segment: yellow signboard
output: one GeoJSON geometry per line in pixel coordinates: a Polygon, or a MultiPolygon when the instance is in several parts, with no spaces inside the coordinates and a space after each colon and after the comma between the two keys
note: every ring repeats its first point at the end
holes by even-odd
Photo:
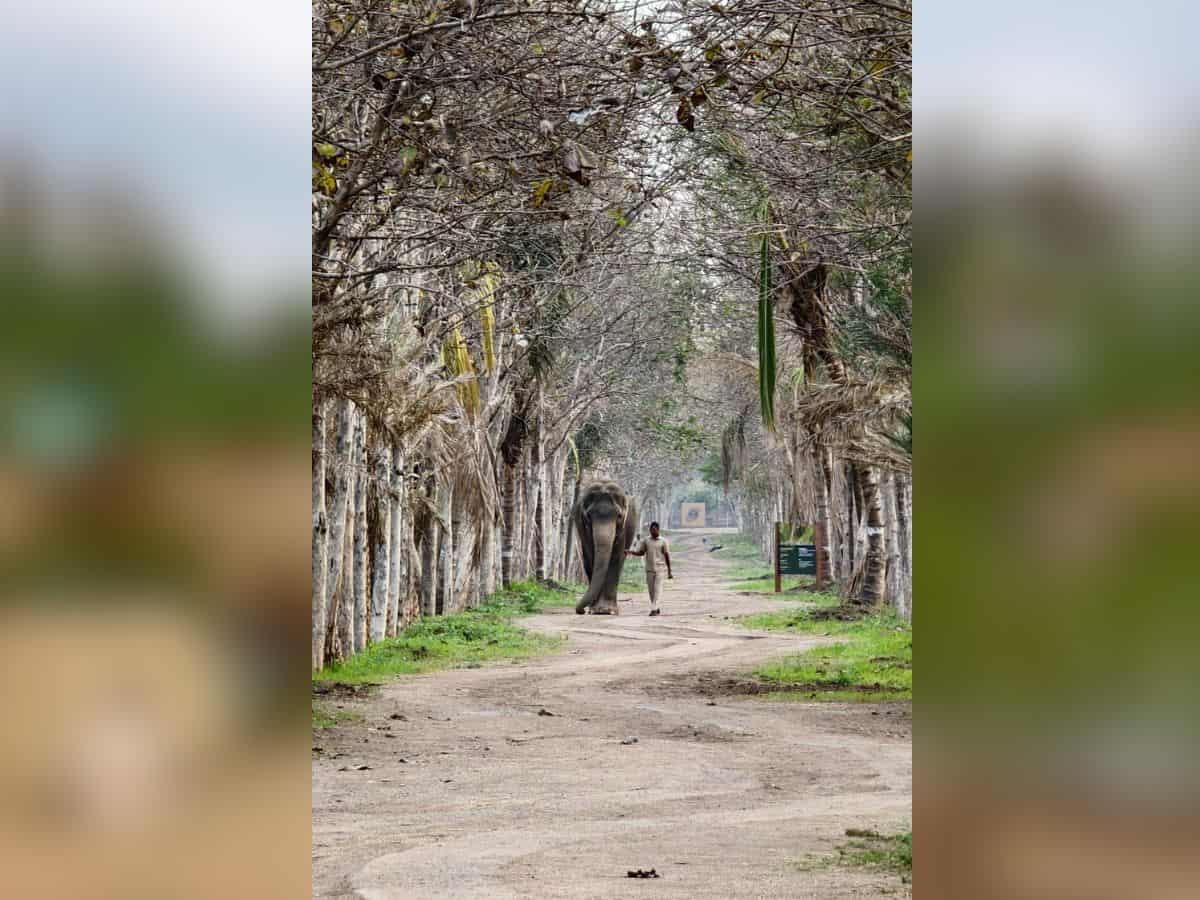
{"type": "Polygon", "coordinates": [[[681,523],[682,527],[705,527],[705,503],[683,503],[681,506],[681,523]]]}

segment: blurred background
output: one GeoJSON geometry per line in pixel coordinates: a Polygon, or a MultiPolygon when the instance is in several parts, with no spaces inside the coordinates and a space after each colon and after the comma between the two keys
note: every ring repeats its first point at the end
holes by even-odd
{"type": "Polygon", "coordinates": [[[916,23],[917,312],[915,385],[920,433],[914,483],[925,516],[916,528],[922,694],[917,704],[916,897],[1158,898],[1196,896],[1200,873],[1200,661],[1195,638],[1200,620],[1193,520],[1200,495],[1200,305],[1200,264],[1195,257],[1200,61],[1189,45],[1200,11],[1187,3],[1012,2],[998,7],[933,0],[921,4],[916,23]]]}
{"type": "Polygon", "coordinates": [[[9,87],[0,110],[0,686],[7,712],[0,734],[0,894],[15,897],[300,897],[308,893],[309,791],[307,692],[309,451],[308,177],[309,27],[305,12],[275,0],[258,3],[66,2],[22,8],[0,36],[0,71],[9,87]]]}

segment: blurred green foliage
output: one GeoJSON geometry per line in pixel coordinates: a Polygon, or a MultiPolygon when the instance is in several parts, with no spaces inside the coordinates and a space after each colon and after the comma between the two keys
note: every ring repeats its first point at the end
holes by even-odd
{"type": "Polygon", "coordinates": [[[164,262],[132,255],[81,266],[50,258],[45,246],[11,241],[0,261],[0,296],[6,297],[5,322],[0,334],[0,451],[24,458],[79,460],[81,454],[110,445],[126,446],[178,436],[211,439],[302,436],[307,433],[310,392],[304,385],[311,376],[308,308],[300,302],[278,303],[270,320],[256,323],[254,336],[221,336],[186,279],[164,262]]]}
{"type": "Polygon", "coordinates": [[[1045,165],[979,183],[970,191],[926,206],[918,256],[922,286],[915,369],[923,431],[914,480],[919,510],[915,603],[922,628],[923,716],[984,743],[1065,740],[1064,746],[1097,750],[1097,736],[1140,729],[1147,740],[1197,733],[1200,662],[1190,639],[1199,621],[1192,521],[1200,484],[1196,398],[1200,383],[1200,309],[1194,302],[1200,271],[1181,243],[1170,253],[1138,227],[1135,198],[1060,166],[1045,165]]]}

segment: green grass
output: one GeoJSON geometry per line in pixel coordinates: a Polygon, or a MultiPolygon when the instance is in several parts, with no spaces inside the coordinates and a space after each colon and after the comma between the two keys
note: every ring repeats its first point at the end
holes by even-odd
{"type": "Polygon", "coordinates": [[[535,613],[544,607],[574,605],[579,595],[571,591],[560,591],[530,582],[518,582],[488,598],[487,602],[474,609],[450,615],[418,620],[395,637],[373,644],[366,650],[341,663],[333,663],[314,675],[312,680],[351,684],[376,683],[395,675],[413,674],[452,667],[473,666],[500,660],[518,660],[547,654],[560,648],[562,640],[531,633],[514,625],[511,621],[518,616],[535,613]]]}
{"type": "Polygon", "coordinates": [[[810,699],[876,701],[912,700],[912,627],[888,613],[847,621],[814,617],[822,609],[836,605],[836,597],[808,594],[804,598],[820,598],[818,603],[794,610],[743,617],[738,623],[748,628],[840,637],[844,640],[769,661],[754,671],[764,681],[786,686],[811,688],[800,694],[810,699]]]}
{"type": "Polygon", "coordinates": [[[742,533],[726,533],[710,537],[712,541],[721,545],[723,549],[717,552],[724,556],[738,559],[761,560],[762,556],[757,542],[749,536],[742,533]]]}
{"type": "MultiPolygon", "coordinates": [[[[712,554],[730,564],[723,574],[725,578],[736,581],[743,581],[756,578],[761,575],[773,575],[772,562],[763,556],[756,542],[743,533],[717,535],[709,539],[722,547],[712,554]]],[[[707,547],[703,549],[708,552],[707,547]]]]}
{"type": "Polygon", "coordinates": [[[312,709],[312,730],[319,730],[327,729],[346,722],[361,721],[363,717],[361,713],[349,710],[330,708],[327,703],[313,700],[312,709]]]}
{"type": "Polygon", "coordinates": [[[644,558],[631,556],[625,562],[618,585],[619,590],[638,592],[646,589],[644,558]]]}
{"type": "Polygon", "coordinates": [[[887,836],[870,833],[864,833],[838,848],[838,852],[846,865],[882,869],[902,874],[911,875],[912,865],[912,836],[910,831],[902,834],[887,836]]]}
{"type": "Polygon", "coordinates": [[[912,872],[912,831],[896,835],[880,835],[871,831],[849,829],[846,834],[852,839],[836,847],[835,854],[813,854],[800,861],[798,865],[801,869],[808,870],[836,866],[868,868],[900,875],[903,882],[910,883],[912,872]]]}
{"type": "Polygon", "coordinates": [[[538,613],[542,608],[573,606],[586,590],[586,584],[566,584],[563,591],[532,581],[512,582],[509,588],[490,595],[484,603],[474,611],[509,612],[519,615],[538,613]]]}
{"type": "MultiPolygon", "coordinates": [[[[712,554],[726,562],[727,566],[722,573],[722,578],[731,582],[728,586],[730,590],[760,593],[774,593],[774,569],[772,560],[764,558],[756,542],[746,535],[738,533],[719,535],[709,539],[721,544],[721,549],[712,554]]],[[[812,587],[813,576],[802,576],[784,575],[781,579],[781,589],[780,598],[794,598],[797,593],[791,589],[812,587]]]]}

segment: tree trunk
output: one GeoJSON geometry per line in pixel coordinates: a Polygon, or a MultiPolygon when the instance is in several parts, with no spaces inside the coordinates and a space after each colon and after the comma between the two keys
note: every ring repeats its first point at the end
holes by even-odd
{"type": "Polygon", "coordinates": [[[546,581],[546,531],[544,526],[546,515],[544,468],[541,481],[537,489],[533,529],[534,535],[534,553],[535,577],[537,581],[542,582],[546,581]]]}
{"type": "Polygon", "coordinates": [[[513,559],[515,550],[516,506],[518,487],[516,482],[517,470],[515,466],[506,463],[503,468],[502,501],[502,517],[501,578],[502,587],[508,588],[513,579],[513,559]]]}
{"type": "Polygon", "coordinates": [[[499,508],[493,525],[493,556],[491,562],[493,575],[492,580],[492,591],[496,590],[502,583],[502,570],[501,549],[503,542],[503,528],[499,508]]]}
{"type": "Polygon", "coordinates": [[[369,477],[366,452],[366,415],[360,412],[357,431],[355,459],[357,471],[355,494],[354,538],[353,543],[354,562],[353,575],[354,614],[353,653],[361,652],[366,645],[367,633],[368,561],[367,493],[369,477]]]}
{"type": "Polygon", "coordinates": [[[326,551],[328,567],[325,589],[325,659],[337,658],[334,637],[338,622],[340,588],[343,579],[345,532],[347,513],[352,487],[350,480],[350,471],[353,425],[353,406],[349,400],[339,400],[335,425],[333,466],[334,480],[334,489],[328,514],[329,526],[329,538],[326,551]]]}
{"type": "Polygon", "coordinates": [[[480,557],[478,568],[479,578],[478,602],[484,602],[494,591],[495,580],[494,575],[495,536],[494,517],[489,515],[482,526],[480,557]]]}
{"type": "Polygon", "coordinates": [[[527,485],[526,496],[525,522],[526,534],[526,548],[524,578],[528,580],[533,579],[536,573],[536,555],[538,516],[539,488],[534,461],[536,444],[530,447],[526,464],[526,481],[527,485]]]}
{"type": "Polygon", "coordinates": [[[889,472],[882,480],[881,486],[884,515],[884,528],[886,563],[886,586],[885,601],[894,608],[898,616],[903,617],[902,571],[899,548],[899,518],[896,501],[896,488],[897,474],[889,472]]]}
{"type": "Polygon", "coordinates": [[[422,568],[416,540],[416,518],[410,499],[414,488],[411,481],[406,489],[406,513],[403,520],[404,526],[402,539],[407,567],[404,580],[401,585],[400,604],[398,609],[397,630],[402,630],[411,624],[420,615],[422,568]]]}
{"type": "Polygon", "coordinates": [[[504,588],[508,587],[516,575],[515,555],[520,545],[517,538],[517,509],[519,485],[518,472],[523,446],[528,430],[526,418],[529,404],[529,393],[520,387],[514,392],[513,407],[505,434],[500,445],[500,452],[503,460],[501,489],[502,502],[501,582],[504,588]]]}
{"type": "Polygon", "coordinates": [[[325,405],[322,400],[314,404],[312,416],[312,545],[311,555],[312,577],[311,665],[313,671],[319,671],[324,665],[326,606],[328,524],[325,499],[325,405]]]}
{"type": "MultiPolygon", "coordinates": [[[[570,512],[568,512],[565,532],[566,538],[564,553],[565,557],[564,580],[573,580],[572,564],[573,560],[573,551],[576,541],[570,512]]],[[[578,501],[580,492],[580,482],[577,478],[574,483],[571,505],[571,511],[578,501]]]]}
{"type": "Polygon", "coordinates": [[[550,482],[551,513],[548,518],[549,526],[547,541],[547,551],[551,557],[548,566],[552,578],[565,580],[565,572],[563,568],[565,546],[561,538],[564,532],[564,523],[569,530],[569,509],[565,507],[566,499],[566,468],[569,451],[566,447],[561,447],[551,466],[549,478],[550,482]]]}
{"type": "Polygon", "coordinates": [[[912,612],[911,604],[912,598],[912,563],[911,494],[906,476],[897,474],[895,481],[898,541],[901,575],[900,581],[901,591],[900,615],[911,622],[912,612]]]}
{"type": "Polygon", "coordinates": [[[392,535],[391,517],[392,511],[392,453],[389,445],[375,446],[372,450],[375,488],[374,497],[376,529],[373,542],[370,641],[375,642],[385,638],[390,601],[390,551],[392,535]]]}
{"type": "Polygon", "coordinates": [[[451,611],[461,611],[471,607],[471,595],[474,589],[474,579],[470,577],[472,564],[477,550],[475,543],[477,534],[472,517],[460,505],[458,516],[454,521],[453,530],[454,539],[452,560],[454,589],[451,593],[452,605],[451,611]]]}
{"type": "Polygon", "coordinates": [[[533,501],[531,505],[534,515],[532,526],[534,543],[533,554],[534,576],[538,582],[544,582],[547,576],[546,569],[546,556],[547,532],[546,521],[549,499],[547,495],[547,470],[545,456],[544,415],[544,389],[540,380],[537,389],[537,420],[535,434],[531,449],[531,472],[534,484],[531,494],[533,501]]]}
{"type": "Polygon", "coordinates": [[[843,491],[844,513],[844,528],[842,545],[843,553],[843,574],[841,580],[843,588],[848,594],[854,577],[857,545],[857,511],[855,501],[855,469],[849,465],[842,465],[844,484],[843,491]]]}
{"type": "Polygon", "coordinates": [[[516,581],[523,580],[524,575],[522,570],[526,547],[524,541],[525,532],[524,523],[524,507],[526,487],[525,477],[524,454],[515,467],[514,480],[515,490],[513,518],[512,578],[516,581]]]}
{"type": "Polygon", "coordinates": [[[337,657],[341,661],[352,655],[354,651],[353,637],[354,633],[354,602],[353,579],[354,557],[355,496],[357,484],[357,467],[352,462],[357,458],[356,436],[352,439],[350,484],[345,519],[345,538],[343,542],[342,556],[343,576],[338,602],[338,622],[337,657]]]}
{"type": "Polygon", "coordinates": [[[438,510],[441,522],[439,526],[438,558],[439,574],[436,595],[436,613],[441,616],[452,611],[454,586],[453,577],[453,540],[454,536],[453,507],[454,493],[452,484],[448,483],[440,487],[438,510]]]}
{"type": "Polygon", "coordinates": [[[527,448],[522,461],[521,475],[522,483],[521,501],[518,511],[518,532],[520,536],[518,566],[519,580],[528,580],[532,572],[533,532],[534,518],[536,503],[536,486],[532,473],[532,450],[527,448]]]}
{"type": "Polygon", "coordinates": [[[884,595],[886,574],[886,561],[884,544],[883,509],[879,471],[872,467],[862,466],[859,481],[862,489],[863,508],[866,514],[866,543],[862,584],[856,598],[859,603],[873,608],[878,605],[884,595]]]}
{"type": "MultiPolygon", "coordinates": [[[[420,592],[419,613],[423,616],[433,616],[436,611],[436,549],[438,525],[435,517],[427,508],[424,512],[420,546],[420,592]]],[[[432,476],[428,476],[423,498],[429,502],[435,502],[437,494],[437,486],[432,476]]]]}
{"type": "Polygon", "coordinates": [[[528,452],[524,452],[518,468],[518,497],[515,511],[516,515],[515,531],[516,539],[514,569],[517,580],[524,581],[527,577],[527,569],[530,547],[528,537],[528,524],[530,517],[528,510],[528,494],[530,480],[528,470],[528,452]]]}
{"type": "MultiPolygon", "coordinates": [[[[818,559],[818,564],[827,581],[832,580],[834,559],[832,546],[829,484],[827,480],[824,462],[825,452],[819,448],[814,450],[812,467],[817,511],[816,518],[820,526],[821,539],[815,548],[818,559]]],[[[824,584],[821,589],[828,590],[830,585],[824,584]]]]}
{"type": "Polygon", "coordinates": [[[445,567],[447,582],[445,593],[445,610],[447,614],[459,611],[458,602],[458,594],[460,586],[459,577],[462,570],[462,558],[464,554],[464,522],[461,498],[458,498],[459,502],[450,504],[451,524],[450,532],[447,536],[445,567]]]}
{"type": "Polygon", "coordinates": [[[832,337],[833,327],[827,294],[828,270],[824,264],[812,265],[804,260],[794,261],[780,261],[786,295],[789,297],[788,309],[802,338],[805,374],[811,379],[817,374],[819,366],[824,366],[828,380],[837,383],[844,383],[846,378],[845,367],[837,353],[832,337]]]}
{"type": "Polygon", "coordinates": [[[389,548],[388,592],[385,632],[388,637],[396,635],[400,627],[404,599],[401,595],[401,585],[407,587],[406,580],[407,549],[404,537],[404,501],[405,493],[404,462],[398,451],[393,451],[393,464],[391,472],[389,501],[391,506],[389,548]]]}

